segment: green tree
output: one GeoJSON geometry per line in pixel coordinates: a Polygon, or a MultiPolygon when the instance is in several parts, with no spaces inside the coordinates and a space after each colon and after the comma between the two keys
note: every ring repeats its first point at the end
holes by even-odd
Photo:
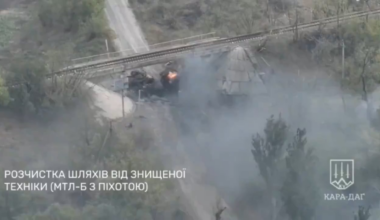
{"type": "Polygon", "coordinates": [[[266,182],[267,186],[271,186],[276,175],[278,165],[284,152],[283,149],[287,136],[287,132],[288,128],[285,122],[281,117],[281,116],[276,120],[273,115],[267,120],[266,126],[264,130],[264,136],[257,134],[252,137],[252,145],[253,147],[251,151],[257,164],[259,168],[260,173],[266,182]]]}
{"type": "Polygon", "coordinates": [[[57,109],[66,107],[78,100],[83,100],[89,96],[89,90],[85,90],[85,86],[83,84],[84,79],[80,77],[65,76],[61,77],[53,76],[47,79],[48,73],[49,75],[48,69],[56,68],[56,66],[50,65],[45,61],[28,57],[20,57],[10,64],[9,70],[5,77],[5,85],[0,88],[0,102],[2,97],[4,97],[4,104],[9,103],[9,107],[21,115],[29,114],[34,114],[41,115],[42,110],[52,112],[57,109]],[[9,94],[9,101],[7,101],[7,94],[9,94]]]}
{"type": "MultiPolygon", "coordinates": [[[[138,136],[128,136],[128,141],[122,141],[115,133],[110,133],[107,139],[108,126],[104,127],[97,125],[93,116],[83,116],[87,118],[82,126],[87,128],[85,136],[78,134],[78,138],[75,146],[70,147],[70,155],[74,155],[69,159],[67,169],[72,170],[129,170],[127,171],[136,170],[159,170],[163,169],[162,165],[154,150],[143,150],[150,148],[143,145],[138,136]]],[[[87,181],[117,183],[126,182],[147,182],[150,190],[146,193],[130,191],[102,191],[78,193],[65,196],[68,203],[73,204],[80,202],[81,204],[90,205],[87,210],[99,209],[100,207],[110,213],[112,208],[119,214],[114,218],[143,219],[154,219],[160,214],[170,215],[176,211],[176,194],[171,191],[175,186],[173,182],[169,180],[145,179],[131,179],[125,180],[108,178],[110,179],[100,180],[77,179],[78,183],[87,181]]],[[[93,214],[95,219],[100,219],[99,214],[93,214]]],[[[62,195],[61,198],[66,195],[62,195]]]]}
{"type": "Polygon", "coordinates": [[[78,31],[81,26],[93,18],[99,16],[103,15],[104,4],[104,0],[68,0],[64,1],[56,0],[43,0],[39,2],[38,9],[38,16],[41,23],[43,27],[48,28],[54,29],[59,28],[66,32],[74,32],[78,31]]]}
{"type": "Polygon", "coordinates": [[[355,220],[367,220],[369,219],[371,215],[370,214],[370,207],[364,208],[366,207],[360,206],[359,205],[358,212],[355,214],[354,219],[355,220]]]}
{"type": "Polygon", "coordinates": [[[7,87],[6,86],[4,79],[0,77],[0,106],[7,106],[9,104],[10,100],[9,92],[7,87]]]}
{"type": "Polygon", "coordinates": [[[254,33],[258,31],[259,30],[258,25],[258,21],[261,17],[259,12],[258,12],[256,7],[252,7],[251,11],[246,10],[241,12],[236,19],[235,25],[232,25],[230,29],[233,32],[237,35],[241,35],[254,33]]]}
{"type": "Polygon", "coordinates": [[[271,209],[272,219],[275,219],[278,211],[277,208],[277,192],[279,188],[279,183],[281,178],[278,176],[281,172],[279,169],[283,160],[284,149],[283,149],[287,136],[288,127],[283,119],[280,117],[276,120],[273,115],[267,120],[266,126],[264,130],[264,138],[261,134],[256,134],[252,139],[252,145],[253,147],[251,151],[256,162],[258,166],[260,173],[264,180],[266,184],[267,188],[268,197],[271,202],[272,211],[271,209]]]}
{"type": "MultiPolygon", "coordinates": [[[[149,188],[147,192],[131,191],[127,190],[117,191],[94,190],[76,191],[57,191],[53,193],[44,191],[34,192],[10,192],[5,190],[4,183],[5,179],[0,176],[0,213],[3,219],[10,220],[14,219],[23,220],[48,220],[52,219],[69,220],[100,220],[115,219],[148,220],[155,219],[159,220],[168,219],[173,219],[180,216],[184,217],[185,213],[180,212],[176,191],[176,187],[172,180],[166,179],[115,179],[96,178],[92,179],[84,178],[61,180],[67,182],[107,183],[128,182],[148,182],[149,188]]],[[[108,124],[101,125],[96,121],[97,117],[90,108],[89,110],[78,115],[77,127],[70,138],[69,146],[63,146],[67,158],[57,163],[53,162],[48,165],[39,164],[41,170],[47,169],[66,170],[141,170],[160,170],[164,169],[158,156],[156,149],[147,147],[142,144],[139,137],[127,134],[124,140],[119,139],[116,133],[109,133],[108,140],[106,134],[109,130],[108,124]],[[83,131],[87,127],[88,131],[83,131]],[[87,133],[84,137],[83,133],[87,133]]],[[[39,161],[43,161],[43,154],[27,154],[17,151],[15,155],[25,154],[19,161],[12,160],[9,164],[2,160],[1,166],[8,169],[29,169],[30,164],[39,161]]],[[[18,149],[16,147],[11,149],[0,148],[1,155],[13,156],[18,149]]]]}
{"type": "MultiPolygon", "coordinates": [[[[345,69],[345,76],[343,80],[343,85],[361,93],[364,101],[368,102],[368,94],[374,89],[376,84],[380,81],[380,76],[378,73],[380,69],[379,62],[380,58],[379,54],[380,44],[380,23],[376,21],[369,21],[364,23],[359,22],[348,25],[342,29],[342,37],[345,43],[346,64],[345,69]]],[[[341,68],[337,68],[337,72],[341,73],[341,68]]]]}
{"type": "Polygon", "coordinates": [[[24,220],[48,220],[52,219],[69,220],[80,220],[84,219],[80,210],[68,205],[63,205],[56,203],[54,203],[49,206],[45,211],[32,213],[27,213],[22,215],[17,219],[24,220]]]}
{"type": "Polygon", "coordinates": [[[380,46],[380,23],[374,20],[370,20],[366,22],[358,21],[343,25],[336,29],[330,31],[326,31],[315,33],[314,39],[312,44],[316,45],[312,50],[313,59],[316,58],[320,62],[330,67],[336,74],[340,81],[343,88],[362,94],[363,100],[367,102],[368,100],[368,94],[373,91],[373,90],[380,81],[380,76],[379,72],[380,68],[380,56],[379,52],[380,46]]]}
{"type": "Polygon", "coordinates": [[[293,142],[288,145],[287,150],[286,162],[287,174],[281,190],[282,199],[286,213],[287,213],[290,219],[295,220],[310,220],[314,218],[315,210],[319,200],[318,190],[315,184],[315,178],[314,176],[315,172],[314,168],[316,159],[311,148],[306,148],[307,141],[305,137],[306,133],[306,129],[297,129],[297,132],[293,139],[293,142]]]}
{"type": "Polygon", "coordinates": [[[9,73],[5,78],[11,100],[10,104],[13,109],[22,114],[29,112],[34,112],[39,110],[42,105],[45,96],[45,92],[44,87],[45,77],[47,73],[46,69],[43,63],[37,60],[27,58],[25,59],[18,59],[13,63],[11,65],[9,73]]]}

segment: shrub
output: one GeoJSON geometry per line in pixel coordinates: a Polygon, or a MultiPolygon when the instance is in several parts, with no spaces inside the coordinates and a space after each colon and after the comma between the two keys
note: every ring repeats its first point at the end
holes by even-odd
{"type": "Polygon", "coordinates": [[[6,87],[4,79],[0,77],[0,106],[7,106],[9,104],[10,100],[9,91],[8,93],[8,88],[6,87]]]}
{"type": "Polygon", "coordinates": [[[39,61],[31,59],[16,59],[16,61],[11,64],[10,70],[6,77],[6,84],[8,87],[11,100],[10,104],[13,109],[20,113],[26,113],[27,111],[31,111],[38,110],[41,106],[43,102],[44,94],[44,90],[43,86],[44,82],[44,77],[47,73],[45,66],[39,61]]]}
{"type": "Polygon", "coordinates": [[[59,28],[67,32],[73,32],[78,31],[81,26],[93,18],[99,16],[103,15],[104,4],[104,0],[68,0],[64,1],[56,0],[42,0],[38,6],[38,16],[41,23],[43,27],[52,29],[59,28]]]}

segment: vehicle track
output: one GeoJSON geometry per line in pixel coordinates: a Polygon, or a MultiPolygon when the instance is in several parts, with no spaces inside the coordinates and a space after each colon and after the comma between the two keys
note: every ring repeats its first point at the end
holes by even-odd
{"type": "MultiPolygon", "coordinates": [[[[178,55],[185,52],[189,52],[194,51],[198,49],[207,49],[226,46],[241,43],[260,40],[269,37],[277,36],[291,32],[294,32],[295,28],[293,24],[292,26],[281,27],[266,31],[261,31],[256,33],[234,37],[223,39],[218,39],[213,41],[193,44],[170,49],[166,49],[152,52],[143,53],[128,57],[111,60],[94,64],[90,64],[86,66],[77,67],[73,68],[69,68],[51,73],[50,75],[61,75],[74,72],[82,72],[90,69],[103,68],[108,66],[117,65],[142,61],[150,61],[155,58],[162,57],[168,55],[178,55]]],[[[338,17],[334,16],[329,18],[321,19],[320,20],[298,25],[298,33],[312,28],[318,27],[323,24],[329,24],[334,23],[338,21],[338,17]]],[[[339,22],[343,22],[347,21],[351,19],[376,15],[380,15],[380,9],[376,9],[371,11],[365,11],[349,13],[339,17],[339,22]]]]}

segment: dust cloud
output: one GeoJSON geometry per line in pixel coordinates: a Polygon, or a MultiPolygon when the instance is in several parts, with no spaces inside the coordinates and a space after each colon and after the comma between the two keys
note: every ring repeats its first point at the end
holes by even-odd
{"type": "MultiPolygon", "coordinates": [[[[361,165],[373,147],[363,139],[363,131],[371,130],[368,120],[368,107],[361,102],[360,98],[341,92],[338,84],[331,80],[317,78],[307,82],[301,81],[297,74],[281,72],[278,69],[274,75],[266,74],[265,84],[268,91],[266,95],[256,95],[253,88],[252,94],[247,101],[235,102],[230,108],[220,102],[217,89],[218,70],[213,58],[208,60],[190,57],[186,59],[185,68],[181,74],[181,90],[177,107],[173,108],[174,116],[181,134],[181,139],[187,151],[194,161],[204,164],[207,170],[208,182],[216,187],[226,201],[231,204],[241,200],[241,195],[250,194],[249,190],[254,191],[255,186],[263,184],[251,152],[251,138],[254,133],[262,133],[267,119],[272,115],[284,118],[293,133],[299,128],[306,128],[309,147],[313,147],[318,158],[318,184],[323,198],[323,193],[337,193],[333,187],[329,185],[329,159],[354,159],[357,166],[361,165]]],[[[357,209],[358,204],[372,204],[380,199],[376,196],[366,201],[356,202],[342,202],[322,201],[317,210],[317,219],[326,220],[346,217],[351,219],[353,210],[357,209]]],[[[367,193],[368,198],[370,193],[361,191],[356,192],[354,187],[351,193],[367,193]]],[[[253,203],[261,198],[256,194],[257,198],[249,198],[253,203]]]]}

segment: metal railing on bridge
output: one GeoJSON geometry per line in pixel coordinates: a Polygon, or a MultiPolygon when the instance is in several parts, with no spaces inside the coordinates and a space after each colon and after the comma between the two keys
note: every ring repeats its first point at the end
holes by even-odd
{"type": "Polygon", "coordinates": [[[140,46],[137,48],[127,50],[123,50],[115,52],[111,52],[102,54],[78,58],[71,60],[71,65],[74,67],[81,64],[86,64],[99,61],[105,61],[111,59],[120,58],[126,56],[130,56],[135,54],[142,53],[150,51],[161,50],[167,48],[172,48],[176,46],[184,46],[184,45],[205,40],[212,39],[216,38],[215,32],[211,32],[206,34],[198,35],[180,39],[164,42],[146,46],[140,46]]]}
{"type": "Polygon", "coordinates": [[[380,8],[367,11],[353,12],[338,17],[336,16],[326,18],[303,24],[280,27],[269,30],[265,30],[251,34],[221,39],[211,40],[204,41],[200,43],[193,43],[185,45],[179,45],[173,48],[157,49],[153,51],[139,53],[128,56],[120,57],[102,61],[95,62],[73,67],[69,67],[65,69],[51,73],[51,75],[58,75],[74,73],[76,74],[96,72],[96,75],[106,69],[110,68],[111,70],[117,67],[126,69],[129,68],[137,68],[138,66],[151,65],[170,60],[172,60],[182,55],[191,54],[205,55],[218,52],[223,48],[230,49],[238,45],[249,44],[254,41],[260,41],[269,37],[277,37],[284,34],[295,34],[295,29],[298,36],[298,33],[311,31],[322,27],[329,26],[354,19],[364,19],[373,18],[378,19],[380,15],[380,8]]]}

